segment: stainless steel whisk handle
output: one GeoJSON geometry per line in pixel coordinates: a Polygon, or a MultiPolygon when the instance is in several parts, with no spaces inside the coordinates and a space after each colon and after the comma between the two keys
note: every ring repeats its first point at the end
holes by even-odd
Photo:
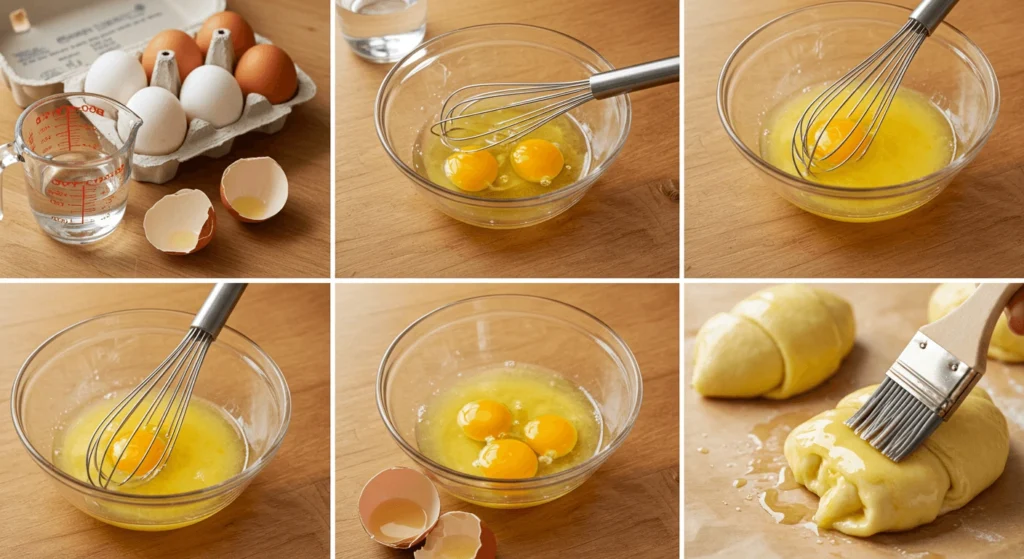
{"type": "Polygon", "coordinates": [[[680,58],[677,56],[609,71],[593,75],[590,79],[590,89],[595,99],[602,99],[630,92],[649,88],[679,81],[680,69],[680,58]]]}
{"type": "Polygon", "coordinates": [[[912,13],[910,18],[919,22],[927,28],[929,35],[935,30],[953,8],[957,4],[958,0],[923,0],[912,13]]]}
{"type": "Polygon", "coordinates": [[[219,334],[248,284],[218,283],[214,287],[195,317],[191,326],[207,332],[214,340],[219,334]]]}

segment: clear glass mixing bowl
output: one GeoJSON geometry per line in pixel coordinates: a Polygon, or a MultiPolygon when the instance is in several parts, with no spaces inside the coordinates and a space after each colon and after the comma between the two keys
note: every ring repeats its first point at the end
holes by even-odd
{"type": "Polygon", "coordinates": [[[1000,103],[1000,93],[994,69],[980,49],[960,31],[944,22],[923,44],[902,83],[925,95],[946,114],[956,133],[958,146],[954,159],[942,170],[907,183],[873,188],[846,188],[819,185],[785,173],[761,158],[759,146],[767,115],[774,107],[808,87],[835,81],[882,45],[907,21],[911,10],[899,6],[865,1],[842,1],[813,6],[791,12],[765,24],[742,41],[727,60],[718,84],[718,109],[723,126],[741,153],[762,173],[766,183],[788,201],[812,213],[835,220],[857,222],[879,221],[908,213],[936,197],[964,167],[976,157],[994,127],[1000,103]]]}
{"type": "Polygon", "coordinates": [[[625,440],[638,416],[642,398],[642,380],[637,362],[624,341],[601,320],[573,306],[545,298],[516,295],[497,295],[467,299],[439,308],[411,324],[393,342],[383,357],[377,380],[377,404],[384,422],[398,444],[436,484],[466,502],[494,508],[523,508],[539,505],[566,495],[587,480],[625,440]],[[598,452],[584,463],[554,474],[523,480],[499,481],[451,470],[419,452],[415,436],[420,408],[428,402],[433,391],[453,381],[460,373],[488,366],[497,366],[508,361],[535,365],[556,371],[587,390],[597,405],[603,418],[605,434],[598,452]]]}
{"type": "Polygon", "coordinates": [[[290,422],[291,398],[287,383],[275,362],[252,341],[227,326],[210,347],[193,393],[222,408],[234,418],[250,445],[247,468],[221,484],[188,493],[169,495],[130,495],[92,486],[59,470],[52,462],[54,446],[66,424],[85,406],[113,392],[119,392],[138,384],[179,344],[194,317],[186,313],[164,310],[129,310],[100,315],[68,327],[49,338],[26,359],[15,380],[11,401],[15,429],[30,455],[55,482],[64,497],[82,511],[106,523],[125,528],[150,531],[168,530],[191,525],[211,516],[231,503],[276,454],[290,422]]]}
{"type": "Polygon", "coordinates": [[[582,127],[589,140],[591,161],[588,172],[573,184],[538,196],[515,199],[487,199],[451,190],[433,183],[416,172],[413,161],[416,140],[424,126],[437,120],[441,105],[447,96],[462,86],[485,82],[545,82],[584,79],[596,73],[613,69],[612,65],[593,49],[572,37],[545,28],[516,24],[493,24],[464,28],[444,34],[422,44],[394,66],[383,82],[376,98],[375,121],[378,137],[394,163],[413,183],[433,206],[459,221],[486,228],[509,229],[534,225],[555,217],[577,203],[617,157],[627,137],[630,125],[631,105],[627,95],[586,103],[569,113],[582,127]]]}

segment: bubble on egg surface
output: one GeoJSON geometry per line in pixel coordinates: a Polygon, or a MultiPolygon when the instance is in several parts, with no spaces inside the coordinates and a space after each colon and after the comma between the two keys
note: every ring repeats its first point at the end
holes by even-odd
{"type": "Polygon", "coordinates": [[[204,65],[194,70],[182,84],[179,98],[189,120],[198,118],[210,123],[217,129],[236,122],[241,116],[244,104],[242,91],[232,74],[223,68],[213,65],[204,65]]]}
{"type": "Polygon", "coordinates": [[[163,50],[174,52],[180,78],[183,82],[191,72],[203,64],[203,56],[198,46],[193,38],[181,30],[169,29],[159,33],[152,38],[143,51],[141,60],[147,76],[151,78],[158,54],[163,50]]]}
{"type": "Polygon", "coordinates": [[[126,104],[134,94],[147,86],[147,78],[145,70],[137,58],[123,51],[116,50],[105,53],[96,59],[89,68],[84,85],[84,92],[107,96],[121,103],[126,104]]]}
{"type": "MultiPolygon", "coordinates": [[[[138,132],[135,145],[135,152],[144,155],[165,155],[175,151],[183,144],[188,128],[188,121],[185,111],[177,97],[165,89],[158,87],[146,87],[137,92],[127,103],[127,107],[142,119],[143,123],[138,132]]],[[[127,130],[119,130],[124,140],[127,130]]]]}

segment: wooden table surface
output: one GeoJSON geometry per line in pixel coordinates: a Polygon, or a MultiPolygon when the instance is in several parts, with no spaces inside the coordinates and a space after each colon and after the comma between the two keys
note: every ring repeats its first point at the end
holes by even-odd
{"type": "MultiPolygon", "coordinates": [[[[735,148],[720,123],[716,106],[716,83],[727,56],[742,39],[760,25],[792,9],[816,4],[820,0],[687,0],[685,18],[685,256],[684,274],[689,277],[1015,277],[1024,274],[1024,212],[1024,153],[1021,130],[1017,123],[1024,117],[1024,51],[1021,46],[1019,22],[1024,20],[1024,3],[1014,0],[990,0],[979,6],[961,3],[946,19],[977,43],[994,65],[1003,92],[999,120],[986,147],[938,198],[904,217],[872,224],[841,223],[814,216],[793,206],[774,193],[735,148]]],[[[908,7],[916,6],[918,0],[887,0],[908,7]]]]}
{"type": "MultiPolygon", "coordinates": [[[[229,0],[228,7],[244,16],[256,31],[284,49],[318,86],[317,97],[293,110],[281,132],[270,136],[255,132],[236,139],[232,152],[219,159],[200,157],[181,164],[177,176],[165,185],[131,182],[127,212],[121,225],[110,237],[86,247],[64,245],[52,240],[39,229],[29,209],[23,171],[16,165],[4,174],[5,219],[0,223],[0,277],[234,277],[328,277],[330,273],[330,4],[325,0],[285,0],[270,3],[253,0],[229,0]],[[218,214],[216,235],[211,244],[196,254],[183,257],[163,254],[147,242],[142,226],[145,213],[159,198],[185,188],[200,189],[209,196],[218,214]],[[223,169],[241,157],[273,156],[289,178],[289,199],[282,213],[259,225],[245,225],[230,216],[220,201],[219,188],[223,169]]],[[[0,93],[0,142],[13,139],[15,122],[22,111],[5,88],[0,93]]]]}
{"type": "Polygon", "coordinates": [[[679,558],[678,397],[678,287],[674,285],[466,285],[364,285],[342,284],[337,286],[336,471],[336,534],[339,559],[408,558],[412,553],[393,551],[371,541],[360,525],[356,503],[362,487],[375,473],[393,466],[414,466],[389,435],[378,414],[374,395],[375,377],[381,357],[393,338],[408,324],[433,308],[466,297],[491,293],[523,293],[550,297],[581,307],[605,321],[625,339],[636,355],[644,380],[644,399],[637,423],[623,446],[579,489],[552,503],[529,509],[500,511],[469,505],[443,493],[441,511],[468,510],[481,517],[497,535],[499,556],[508,559],[565,559],[569,557],[671,559],[679,558]]]}
{"type": "MultiPolygon", "coordinates": [[[[389,67],[365,62],[352,53],[339,33],[336,40],[337,277],[679,277],[679,87],[671,85],[632,94],[633,114],[631,135],[618,159],[577,206],[549,222],[521,230],[491,231],[463,224],[430,207],[411,183],[393,164],[375,135],[373,116],[374,97],[389,67]]],[[[628,2],[581,0],[527,0],[511,3],[447,0],[428,2],[427,38],[473,24],[520,22],[544,26],[575,36],[598,51],[617,67],[679,54],[679,9],[672,0],[628,2]]]]}
{"type": "Polygon", "coordinates": [[[885,559],[998,559],[1024,556],[1024,535],[1019,529],[1024,520],[1024,497],[1020,490],[1024,477],[1024,368],[990,360],[980,386],[987,390],[1008,421],[1011,441],[1009,458],[1001,478],[963,508],[944,515],[927,525],[905,532],[858,538],[827,529],[815,532],[806,525],[819,500],[801,487],[781,490],[773,506],[770,500],[786,462],[781,449],[790,430],[820,412],[833,408],[842,397],[861,387],[879,383],[915,331],[927,322],[927,306],[934,284],[815,284],[847,299],[853,307],[857,328],[856,344],[833,377],[806,393],[780,402],[764,399],[738,400],[703,398],[691,388],[694,343],[699,327],[715,313],[729,311],[738,301],[765,286],[749,284],[690,284],[684,286],[684,374],[685,554],[687,558],[885,559]],[[762,500],[790,517],[786,524],[779,524],[763,509],[762,500]],[[738,489],[732,482],[742,478],[747,483],[738,489]],[[761,439],[760,450],[753,440],[761,439]]]}
{"type": "MultiPolygon", "coordinates": [[[[330,539],[330,287],[325,284],[279,285],[258,284],[250,286],[227,323],[256,341],[281,366],[292,393],[293,409],[289,430],[275,459],[262,471],[236,501],[212,517],[193,526],[169,532],[135,532],[106,525],[77,510],[60,496],[55,483],[34,463],[16,435],[8,413],[0,422],[0,501],[4,519],[0,531],[4,557],[69,559],[82,557],[229,558],[327,557],[330,539]]],[[[94,315],[120,309],[155,307],[195,312],[208,294],[208,284],[144,285],[21,285],[9,284],[0,288],[0,388],[0,408],[10,410],[10,388],[24,359],[40,343],[61,328],[94,315]]]]}

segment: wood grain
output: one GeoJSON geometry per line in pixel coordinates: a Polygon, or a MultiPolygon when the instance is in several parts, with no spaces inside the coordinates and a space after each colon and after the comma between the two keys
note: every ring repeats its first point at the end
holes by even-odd
{"type": "MultiPolygon", "coordinates": [[[[684,289],[684,384],[685,550],[686,558],[756,557],[894,559],[948,559],[964,557],[992,559],[1024,556],[1024,541],[1019,528],[1024,519],[1024,498],[1019,489],[1024,480],[1024,408],[1021,398],[1024,367],[990,360],[979,386],[987,390],[1008,420],[1011,442],[1010,455],[1003,476],[962,509],[945,514],[930,524],[903,533],[881,534],[868,538],[854,538],[832,530],[813,531],[803,524],[810,517],[794,517],[798,524],[778,524],[760,504],[765,492],[775,486],[785,462],[781,449],[788,431],[823,410],[834,408],[839,399],[861,387],[878,383],[912,337],[927,320],[927,304],[934,284],[815,284],[843,297],[852,304],[857,325],[857,338],[853,349],[834,376],[815,389],[785,401],[703,398],[691,388],[694,341],[700,326],[717,312],[726,312],[740,300],[765,286],[750,284],[687,284],[684,289]],[[732,481],[743,477],[748,483],[736,489],[732,481]],[[758,451],[754,439],[760,439],[763,447],[758,451]]],[[[817,508],[817,497],[799,488],[784,492],[774,510],[797,504],[796,514],[817,508]]]]}
{"type": "MultiPolygon", "coordinates": [[[[465,225],[431,208],[391,161],[376,137],[373,120],[374,97],[389,67],[373,65],[356,57],[339,34],[336,40],[337,228],[336,260],[338,277],[678,277],[679,271],[679,87],[672,85],[633,94],[632,132],[621,155],[583,200],[564,214],[539,226],[513,231],[492,231],[465,225]]],[[[544,26],[572,35],[602,53],[613,65],[624,66],[678,54],[679,12],[677,3],[664,0],[629,2],[574,0],[555,2],[533,0],[505,3],[450,0],[429,3],[427,38],[464,26],[500,22],[517,22],[544,26]]]]}
{"type": "Polygon", "coordinates": [[[636,355],[644,380],[644,402],[638,421],[623,446],[579,490],[551,503],[530,509],[503,511],[469,505],[442,494],[442,511],[467,510],[481,517],[496,534],[501,558],[564,559],[568,557],[669,559],[678,557],[678,411],[678,287],[674,285],[436,285],[365,285],[343,284],[337,286],[336,473],[336,532],[338,556],[345,559],[360,559],[408,557],[372,542],[361,528],[356,503],[363,484],[380,470],[397,465],[414,466],[389,435],[376,410],[374,391],[375,375],[382,355],[394,337],[410,322],[439,306],[468,296],[512,292],[547,296],[575,305],[603,319],[624,338],[636,355]]]}
{"type": "MultiPolygon", "coordinates": [[[[250,286],[227,323],[255,340],[282,368],[292,393],[293,409],[289,430],[277,455],[233,504],[207,520],[177,531],[153,533],[135,532],[108,526],[78,511],[61,497],[54,482],[34,463],[16,435],[9,417],[0,422],[0,500],[5,519],[0,525],[1,557],[72,559],[81,557],[228,558],[326,557],[330,549],[330,288],[327,284],[279,285],[258,284],[250,286]]],[[[10,409],[10,387],[22,362],[37,345],[61,328],[94,315],[120,309],[157,307],[196,312],[211,288],[206,284],[34,285],[7,284],[0,289],[0,348],[0,407],[10,409]]]]}
{"type": "MultiPolygon", "coordinates": [[[[110,237],[87,247],[67,246],[52,240],[39,229],[29,209],[23,173],[18,165],[4,173],[5,218],[0,224],[0,276],[7,277],[330,277],[330,4],[325,0],[285,0],[270,3],[253,0],[231,0],[228,7],[244,16],[255,30],[282,47],[319,87],[316,97],[292,111],[282,131],[270,136],[255,132],[236,139],[232,152],[218,160],[201,157],[183,163],[176,178],[162,186],[131,181],[128,208],[123,222],[110,237]],[[218,214],[216,237],[204,250],[186,257],[164,255],[146,241],[142,227],[144,213],[160,198],[184,188],[200,189],[209,196],[218,214]],[[230,216],[219,200],[220,177],[228,164],[242,157],[272,156],[289,176],[289,199],[284,211],[261,225],[245,225],[230,216]]],[[[15,122],[22,110],[15,105],[8,89],[0,92],[0,142],[12,141],[15,122]]]]}
{"type": "MultiPolygon", "coordinates": [[[[1024,135],[1017,124],[1024,116],[1024,97],[1017,94],[1024,85],[1024,59],[1017,22],[1024,20],[1024,4],[1011,0],[990,0],[980,10],[960,3],[946,19],[974,40],[991,60],[999,77],[1002,97],[999,121],[985,149],[938,198],[904,217],[872,224],[839,223],[814,216],[788,203],[768,188],[758,173],[735,149],[719,121],[715,98],[718,76],[728,55],[741,40],[760,25],[793,9],[814,4],[819,0],[691,0],[686,3],[685,26],[686,186],[685,273],[686,277],[1012,277],[1024,274],[1024,244],[1019,241],[1024,228],[1024,151],[1020,148],[1024,135]]],[[[898,4],[913,8],[918,0],[894,0],[898,4]]]]}

